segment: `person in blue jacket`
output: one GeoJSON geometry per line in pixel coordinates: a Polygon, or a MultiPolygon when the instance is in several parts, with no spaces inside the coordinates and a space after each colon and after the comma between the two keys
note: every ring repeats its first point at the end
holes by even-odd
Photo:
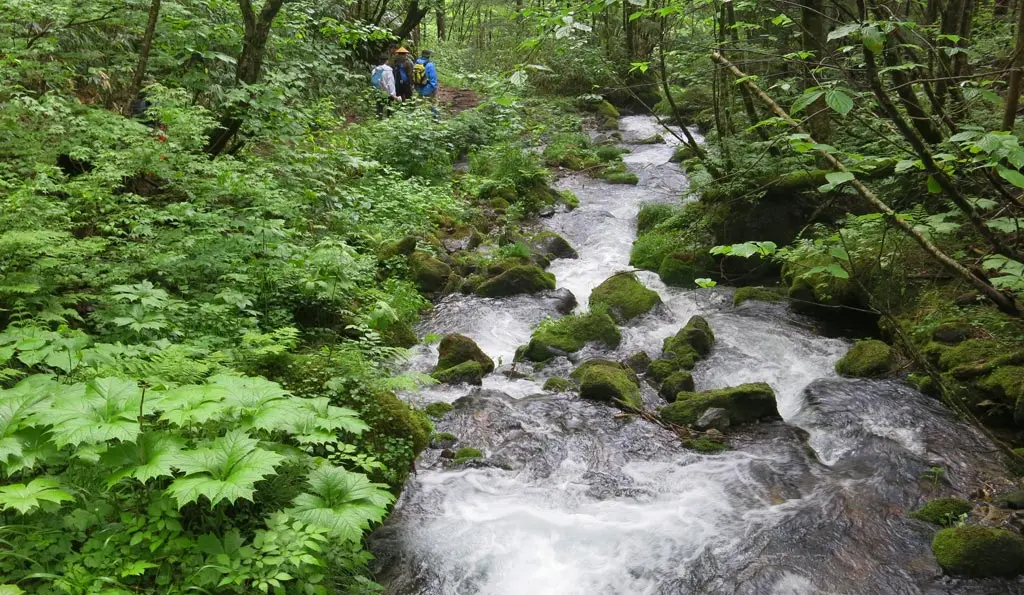
{"type": "Polygon", "coordinates": [[[438,82],[435,64],[431,61],[432,52],[429,50],[423,50],[420,57],[416,62],[417,65],[423,65],[425,71],[422,80],[416,82],[416,89],[421,97],[430,99],[434,98],[438,88],[438,82]]]}

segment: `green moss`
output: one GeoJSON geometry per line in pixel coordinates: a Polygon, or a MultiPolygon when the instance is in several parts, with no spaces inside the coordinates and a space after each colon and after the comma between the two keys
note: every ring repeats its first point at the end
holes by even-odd
{"type": "Polygon", "coordinates": [[[647,371],[651,363],[651,358],[643,350],[630,355],[625,361],[624,359],[623,364],[635,372],[639,374],[647,371]]]}
{"type": "Polygon", "coordinates": [[[663,353],[666,355],[670,354],[683,355],[687,353],[686,346],[690,347],[701,357],[706,357],[710,352],[715,340],[714,334],[707,320],[701,316],[692,316],[682,329],[673,336],[665,339],[663,343],[663,353]]]}
{"type": "Polygon", "coordinates": [[[416,237],[412,236],[407,236],[396,242],[383,245],[378,253],[379,259],[383,261],[396,256],[407,256],[412,255],[416,248],[418,241],[416,237]]]}
{"type": "MultiPolygon", "coordinates": [[[[660,358],[651,362],[647,370],[647,375],[658,383],[662,382],[681,367],[675,359],[668,359],[660,358]]],[[[693,361],[696,361],[697,354],[693,351],[693,361]]]]}
{"type": "Polygon", "coordinates": [[[624,364],[611,360],[600,358],[593,358],[583,362],[570,374],[570,378],[579,382],[585,374],[591,369],[595,367],[609,367],[621,370],[627,375],[632,383],[639,385],[639,380],[635,372],[630,368],[624,364]]]}
{"type": "Polygon", "coordinates": [[[570,392],[573,388],[573,383],[567,379],[559,377],[551,377],[546,380],[543,386],[543,390],[553,392],[570,392]]]}
{"type": "Polygon", "coordinates": [[[747,301],[754,300],[768,302],[780,302],[783,298],[782,292],[778,289],[761,287],[742,287],[735,290],[733,300],[733,305],[738,306],[747,301]]]}
{"type": "Polygon", "coordinates": [[[449,334],[442,339],[439,346],[439,357],[435,371],[448,369],[468,361],[474,361],[478,363],[485,374],[493,371],[495,367],[493,360],[484,353],[472,339],[460,334],[449,334]]]}
{"type": "Polygon", "coordinates": [[[635,409],[643,408],[639,387],[621,365],[594,365],[587,367],[580,380],[580,397],[587,399],[603,402],[614,403],[635,409]]]}
{"type": "Polygon", "coordinates": [[[375,403],[378,410],[373,416],[373,420],[367,420],[373,432],[380,436],[388,436],[407,439],[412,443],[414,452],[417,455],[429,445],[430,437],[433,432],[433,426],[424,412],[413,409],[391,392],[380,392],[375,395],[375,403]]]}
{"type": "Polygon", "coordinates": [[[595,153],[598,158],[603,162],[610,162],[619,160],[622,154],[630,152],[629,150],[624,148],[612,145],[603,145],[596,148],[595,153]]]}
{"type": "Polygon", "coordinates": [[[893,363],[893,356],[891,348],[882,341],[874,340],[863,340],[856,343],[843,358],[836,363],[835,368],[840,375],[851,377],[862,377],[866,378],[882,376],[886,374],[891,370],[893,363]]]}
{"type": "Polygon", "coordinates": [[[551,259],[558,258],[578,258],[578,254],[564,238],[558,234],[550,231],[543,231],[533,236],[530,240],[528,246],[534,254],[539,254],[551,259]]]}
{"type": "Polygon", "coordinates": [[[454,459],[456,463],[463,463],[475,459],[481,458],[485,455],[481,450],[473,447],[463,447],[456,450],[454,459]]]}
{"type": "Polygon", "coordinates": [[[974,508],[973,504],[965,500],[957,498],[942,498],[927,502],[923,507],[913,512],[909,516],[916,519],[935,524],[946,526],[954,525],[961,516],[970,512],[974,508]]]}
{"type": "Polygon", "coordinates": [[[962,366],[976,366],[989,360],[997,358],[1004,353],[1004,348],[996,341],[981,339],[970,339],[942,351],[938,361],[941,368],[945,370],[950,370],[962,366]]]}
{"type": "Polygon", "coordinates": [[[727,445],[721,442],[704,437],[693,439],[687,439],[683,441],[683,445],[687,448],[706,454],[712,454],[724,451],[730,449],[727,445]]]}
{"type": "Polygon", "coordinates": [[[579,198],[570,190],[567,189],[559,191],[560,198],[563,204],[571,211],[579,207],[579,198]]]}
{"type": "Polygon", "coordinates": [[[606,117],[602,119],[601,124],[602,128],[606,130],[618,130],[618,119],[613,117],[606,117]]]}
{"type": "Polygon", "coordinates": [[[451,273],[451,268],[443,262],[424,252],[414,252],[409,259],[409,267],[411,278],[420,290],[426,293],[435,293],[441,291],[445,286],[451,273]]]}
{"type": "Polygon", "coordinates": [[[530,342],[523,353],[526,358],[538,362],[547,360],[557,355],[579,351],[589,342],[599,342],[610,348],[616,348],[621,340],[621,335],[613,319],[606,312],[590,312],[583,315],[572,315],[543,323],[534,332],[530,342]]]}
{"type": "Polygon", "coordinates": [[[692,253],[678,252],[664,257],[657,270],[659,277],[666,285],[691,288],[696,287],[695,279],[707,277],[707,269],[702,258],[692,253]]]}
{"type": "Polygon", "coordinates": [[[642,205],[637,217],[637,233],[641,235],[649,231],[670,218],[676,213],[676,209],[671,205],[663,203],[647,203],[642,205]]]}
{"type": "Polygon", "coordinates": [[[385,344],[396,347],[409,348],[414,346],[420,342],[415,333],[410,325],[403,321],[397,321],[390,324],[387,328],[380,331],[381,337],[385,344]]]}
{"type": "Polygon", "coordinates": [[[684,240],[680,234],[669,231],[652,230],[640,236],[634,241],[630,257],[630,265],[647,270],[658,271],[665,258],[677,250],[680,245],[684,240]]]}
{"type": "Polygon", "coordinates": [[[503,212],[507,210],[511,206],[508,200],[498,197],[490,200],[488,204],[492,208],[496,211],[503,212]]]}
{"type": "Polygon", "coordinates": [[[458,439],[457,435],[447,432],[440,432],[434,434],[433,439],[439,441],[454,441],[458,439]]]}
{"type": "Polygon", "coordinates": [[[453,409],[452,404],[445,402],[437,402],[426,405],[422,410],[429,416],[433,418],[440,418],[444,416],[453,409]]]}
{"type": "Polygon", "coordinates": [[[605,100],[592,104],[592,109],[598,114],[607,118],[619,118],[620,114],[619,110],[609,102],[605,100]]]}
{"type": "Polygon", "coordinates": [[[434,371],[431,375],[437,381],[444,384],[459,384],[464,383],[476,385],[482,385],[482,379],[485,374],[483,367],[478,362],[470,360],[459,364],[449,368],[434,371]]]}
{"type": "Polygon", "coordinates": [[[603,179],[612,184],[635,185],[640,181],[637,175],[631,172],[612,171],[601,175],[603,179]]]}
{"type": "Polygon", "coordinates": [[[961,321],[953,321],[939,324],[932,330],[932,338],[937,341],[948,344],[956,344],[968,339],[975,333],[975,329],[971,324],[961,321]]]}
{"type": "Polygon", "coordinates": [[[681,144],[676,146],[670,161],[675,163],[679,163],[695,157],[695,154],[692,148],[686,144],[681,144]]]}
{"type": "Polygon", "coordinates": [[[661,303],[661,298],[656,292],[647,288],[631,273],[619,273],[604,281],[592,291],[589,302],[591,309],[606,308],[618,322],[623,323],[648,312],[657,305],[661,303]]]}
{"type": "Polygon", "coordinates": [[[672,402],[676,400],[676,395],[682,392],[693,392],[695,387],[693,377],[688,371],[678,370],[669,375],[664,381],[659,391],[659,395],[667,401],[672,402]]]}
{"type": "Polygon", "coordinates": [[[686,392],[678,394],[675,402],[661,408],[660,415],[665,420],[678,425],[693,425],[707,409],[714,407],[725,409],[729,414],[731,421],[736,424],[749,422],[761,419],[775,419],[779,417],[774,391],[765,383],[756,383],[700,393],[686,392]]]}
{"type": "Polygon", "coordinates": [[[543,271],[540,267],[529,265],[512,267],[497,276],[482,283],[476,288],[475,293],[485,297],[502,297],[526,293],[532,293],[555,288],[556,283],[554,275],[543,271]]]}
{"type": "Polygon", "coordinates": [[[977,578],[994,577],[1014,577],[1024,572],[1024,538],[1017,534],[1006,529],[972,525],[942,529],[936,534],[932,543],[932,549],[938,563],[947,573],[977,578]]]}
{"type": "Polygon", "coordinates": [[[934,395],[937,388],[936,384],[933,378],[926,374],[919,374],[913,373],[907,376],[907,383],[919,392],[929,395],[934,395]]]}

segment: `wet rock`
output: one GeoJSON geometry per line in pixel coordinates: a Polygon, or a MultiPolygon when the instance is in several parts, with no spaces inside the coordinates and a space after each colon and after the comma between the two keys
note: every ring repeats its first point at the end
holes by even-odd
{"type": "Polygon", "coordinates": [[[731,425],[731,421],[729,413],[726,409],[718,407],[712,407],[704,411],[696,422],[695,427],[702,430],[712,429],[722,432],[731,425]]]}
{"type": "Polygon", "coordinates": [[[970,338],[973,334],[974,330],[972,326],[965,322],[948,322],[939,325],[932,331],[932,338],[936,341],[948,344],[957,344],[970,338]]]}
{"type": "Polygon", "coordinates": [[[530,377],[528,373],[520,369],[520,364],[505,364],[495,369],[503,376],[510,379],[522,379],[530,377]]]}
{"type": "Polygon", "coordinates": [[[681,370],[685,371],[693,369],[697,361],[709,353],[714,341],[714,336],[705,318],[694,315],[676,335],[666,338],[663,343],[663,352],[660,358],[652,363],[648,370],[648,376],[658,382],[662,382],[675,372],[681,370]]]}
{"type": "Polygon", "coordinates": [[[538,362],[545,361],[557,356],[578,351],[590,342],[598,342],[609,348],[616,348],[621,341],[621,335],[611,316],[605,313],[590,312],[582,315],[571,315],[543,324],[535,330],[529,343],[522,352],[524,358],[538,362]]]}
{"type": "Polygon", "coordinates": [[[629,356],[623,363],[625,365],[638,374],[642,374],[646,372],[651,364],[651,359],[645,351],[640,351],[629,356]]]}
{"type": "Polygon", "coordinates": [[[659,395],[670,403],[676,401],[676,395],[681,392],[690,392],[694,391],[695,386],[693,377],[688,371],[678,370],[669,375],[664,381],[659,390],[659,395]]]}
{"type": "Polygon", "coordinates": [[[574,294],[567,288],[560,288],[553,291],[551,295],[557,300],[555,308],[557,312],[564,315],[569,314],[577,307],[577,300],[574,294]]]}
{"type": "Polygon", "coordinates": [[[566,240],[561,236],[553,232],[545,231],[533,236],[528,244],[530,248],[534,253],[544,255],[551,259],[560,258],[574,259],[578,258],[578,254],[566,240]]]}
{"type": "Polygon", "coordinates": [[[559,393],[570,392],[574,387],[573,383],[567,379],[559,377],[551,377],[546,380],[543,386],[543,390],[551,392],[555,392],[559,393]]]}
{"type": "Polygon", "coordinates": [[[703,436],[693,439],[687,439],[683,441],[683,446],[705,454],[711,454],[723,451],[728,450],[728,446],[724,442],[724,438],[721,434],[715,430],[711,430],[703,436]]]}
{"type": "Polygon", "coordinates": [[[457,438],[454,434],[448,433],[438,433],[433,436],[431,443],[431,448],[445,450],[449,452],[448,449],[451,449],[457,442],[457,438]]]}
{"type": "Polygon", "coordinates": [[[882,341],[874,340],[865,340],[856,342],[845,356],[836,363],[835,368],[840,375],[850,377],[862,377],[867,378],[884,376],[891,370],[893,363],[893,356],[891,348],[882,341]]]}
{"type": "Polygon", "coordinates": [[[445,286],[451,273],[451,267],[425,252],[414,252],[409,259],[409,266],[411,278],[420,290],[426,293],[436,293],[442,290],[445,286]]]}
{"type": "Polygon", "coordinates": [[[589,302],[591,310],[606,308],[617,322],[624,323],[648,312],[662,301],[658,293],[645,287],[632,273],[619,273],[604,281],[592,291],[589,302]]]}
{"type": "Polygon", "coordinates": [[[467,361],[452,367],[435,371],[430,375],[437,381],[444,384],[469,384],[478,386],[482,384],[482,379],[485,374],[484,370],[480,363],[476,361],[467,361]]]}
{"type": "Polygon", "coordinates": [[[678,425],[694,425],[709,408],[722,408],[728,412],[731,422],[739,424],[765,419],[779,419],[775,395],[771,387],[765,383],[752,383],[735,387],[699,393],[689,392],[679,393],[675,402],[661,408],[660,413],[665,420],[678,425]]]}
{"type": "Polygon", "coordinates": [[[999,506],[1014,510],[1024,510],[1024,490],[1018,490],[1002,496],[998,499],[999,506]]]}
{"type": "Polygon", "coordinates": [[[938,563],[947,573],[975,578],[996,577],[1013,577],[1024,573],[1024,537],[1007,529],[988,527],[977,525],[968,525],[943,529],[936,534],[932,543],[932,549],[938,563]]]}
{"type": "Polygon", "coordinates": [[[445,402],[437,402],[426,405],[422,410],[429,416],[436,419],[444,417],[453,408],[452,404],[445,402]]]}
{"type": "Polygon", "coordinates": [[[485,374],[493,371],[495,367],[493,360],[485,354],[473,340],[461,334],[450,334],[443,338],[439,346],[439,358],[434,371],[442,371],[473,360],[478,363],[485,374]]]}
{"type": "Polygon", "coordinates": [[[549,218],[555,215],[556,211],[553,206],[545,206],[540,209],[537,214],[539,218],[549,218]]]}
{"type": "Polygon", "coordinates": [[[502,297],[527,293],[534,293],[555,288],[555,280],[554,276],[544,271],[538,266],[524,265],[512,267],[495,277],[485,281],[476,288],[475,293],[485,297],[502,297]]]}
{"type": "Polygon", "coordinates": [[[957,523],[962,515],[969,513],[974,507],[972,503],[959,498],[942,498],[928,501],[924,506],[908,515],[912,518],[939,525],[948,526],[957,523]]]}
{"type": "Polygon", "coordinates": [[[782,292],[776,289],[763,287],[742,287],[735,290],[733,297],[733,305],[738,306],[747,301],[777,302],[782,301],[783,297],[782,292]]]}
{"type": "Polygon", "coordinates": [[[455,459],[455,451],[449,447],[442,450],[439,457],[443,459],[455,459]]]}
{"type": "Polygon", "coordinates": [[[638,384],[635,380],[635,375],[631,377],[631,371],[615,362],[591,360],[594,364],[586,367],[580,377],[580,397],[585,399],[614,404],[634,409],[642,409],[643,405],[638,384]]]}
{"type": "Polygon", "coordinates": [[[580,381],[587,372],[595,367],[608,367],[623,371],[632,383],[639,385],[639,380],[635,372],[623,364],[612,360],[597,358],[593,358],[583,362],[570,374],[570,378],[580,381]]]}

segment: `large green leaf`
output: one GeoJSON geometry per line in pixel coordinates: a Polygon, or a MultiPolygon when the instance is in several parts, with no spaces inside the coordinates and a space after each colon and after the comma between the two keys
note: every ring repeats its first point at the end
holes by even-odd
{"type": "Polygon", "coordinates": [[[226,392],[223,387],[210,385],[184,385],[165,392],[153,394],[153,408],[162,413],[159,419],[180,427],[189,427],[211,421],[224,419],[229,412],[229,407],[224,402],[226,392]]]}
{"type": "Polygon", "coordinates": [[[831,109],[844,116],[850,112],[854,106],[853,99],[843,91],[838,89],[831,89],[825,95],[826,103],[831,109]]]}
{"type": "Polygon", "coordinates": [[[816,91],[808,91],[796,99],[791,107],[790,113],[795,114],[805,109],[823,95],[826,93],[820,90],[816,91]]]}
{"type": "MultiPolygon", "coordinates": [[[[210,384],[223,389],[225,405],[230,408],[233,415],[244,422],[253,424],[263,416],[269,415],[267,409],[272,409],[288,399],[289,393],[278,384],[262,378],[219,375],[210,379],[210,384]]],[[[270,423],[264,418],[263,424],[270,423]]]]}
{"type": "Polygon", "coordinates": [[[130,477],[144,483],[151,479],[164,476],[170,476],[184,445],[183,439],[177,436],[161,432],[145,432],[133,443],[123,443],[107,450],[101,457],[102,463],[114,469],[108,480],[108,486],[112,486],[122,479],[130,477]]]}
{"type": "Polygon", "coordinates": [[[385,485],[373,483],[364,475],[325,464],[310,473],[308,480],[312,493],[301,494],[296,498],[294,507],[287,511],[290,515],[311,525],[327,530],[335,538],[346,541],[355,542],[361,538],[363,531],[369,528],[370,524],[382,520],[393,497],[385,485]]]}
{"type": "Polygon", "coordinates": [[[179,453],[175,466],[187,475],[175,480],[166,491],[177,501],[179,508],[204,496],[209,500],[212,506],[223,500],[234,502],[239,499],[252,500],[255,483],[274,472],[274,468],[285,459],[282,455],[260,448],[257,440],[250,438],[243,430],[234,430],[205,447],[179,453]]]}
{"type": "Polygon", "coordinates": [[[74,499],[69,493],[61,489],[57,480],[52,478],[35,478],[27,484],[13,484],[0,487],[0,509],[13,508],[24,514],[41,506],[43,502],[59,503],[63,501],[73,501],[74,499]]]}
{"type": "Polygon", "coordinates": [[[59,385],[50,398],[37,402],[32,415],[33,423],[49,425],[55,444],[59,447],[84,444],[97,444],[113,440],[134,441],[140,432],[138,417],[142,403],[142,391],[135,382],[114,378],[97,378],[85,384],[59,385]]]}
{"type": "Polygon", "coordinates": [[[1024,188],[1024,176],[1018,171],[1000,166],[998,169],[999,176],[1016,187],[1019,188],[1024,188]]]}

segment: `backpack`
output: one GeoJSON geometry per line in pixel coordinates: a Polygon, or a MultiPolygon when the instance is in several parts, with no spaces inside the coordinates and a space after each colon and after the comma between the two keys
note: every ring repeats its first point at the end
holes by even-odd
{"type": "Polygon", "coordinates": [[[426,72],[426,63],[417,62],[414,66],[412,76],[413,82],[416,86],[421,87],[425,86],[428,82],[426,72]]]}
{"type": "Polygon", "coordinates": [[[376,89],[383,90],[383,69],[378,67],[372,72],[371,79],[371,86],[376,89]]]}
{"type": "Polygon", "coordinates": [[[398,62],[393,68],[393,73],[396,83],[407,83],[407,77],[404,69],[402,64],[398,62]]]}

